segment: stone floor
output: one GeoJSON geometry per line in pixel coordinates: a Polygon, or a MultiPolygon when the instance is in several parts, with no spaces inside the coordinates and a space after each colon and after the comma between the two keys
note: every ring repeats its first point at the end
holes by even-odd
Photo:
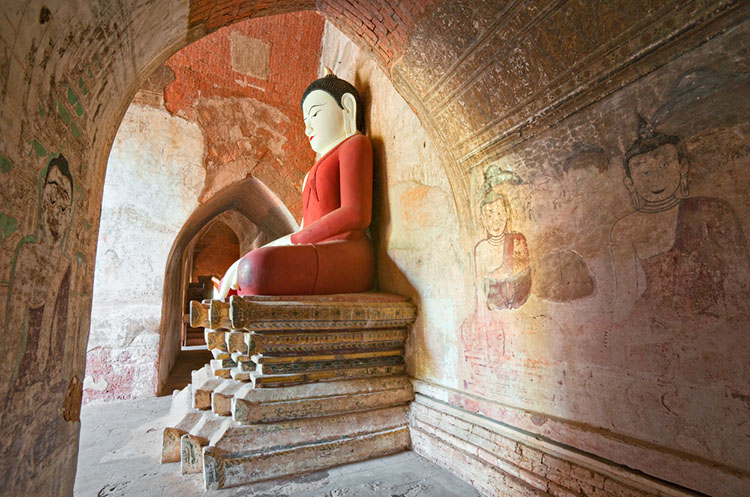
{"type": "Polygon", "coordinates": [[[197,495],[233,497],[481,497],[478,492],[446,470],[411,452],[311,473],[291,478],[208,492],[202,489],[202,475],[179,475],[179,463],[159,464],[162,429],[167,418],[171,397],[143,399],[83,406],[80,448],[74,496],[87,497],[141,496],[146,497],[184,497],[197,495]]]}

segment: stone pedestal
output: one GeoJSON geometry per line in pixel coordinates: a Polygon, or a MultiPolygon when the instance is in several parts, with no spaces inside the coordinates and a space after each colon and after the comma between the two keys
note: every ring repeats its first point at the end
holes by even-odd
{"type": "Polygon", "coordinates": [[[204,327],[207,346],[215,359],[193,374],[193,383],[174,396],[170,425],[165,429],[162,462],[180,461],[182,473],[203,472],[206,489],[215,489],[330,467],[399,452],[411,447],[406,409],[413,396],[412,384],[405,375],[403,356],[408,327],[416,318],[416,308],[403,297],[378,293],[342,295],[287,297],[231,297],[230,302],[208,301],[191,303],[191,325],[204,327]]]}

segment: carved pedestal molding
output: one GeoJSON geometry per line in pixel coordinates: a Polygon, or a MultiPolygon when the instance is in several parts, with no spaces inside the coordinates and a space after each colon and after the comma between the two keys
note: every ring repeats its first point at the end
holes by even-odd
{"type": "Polygon", "coordinates": [[[291,297],[232,297],[229,303],[211,300],[191,303],[191,326],[205,328],[206,343],[213,357],[209,364],[193,372],[191,386],[174,394],[169,426],[164,431],[162,462],[180,462],[181,473],[203,473],[206,489],[214,489],[320,469],[398,452],[410,448],[407,405],[413,398],[413,386],[406,376],[403,355],[409,326],[416,318],[416,308],[403,297],[375,293],[367,294],[291,297]]]}
{"type": "Polygon", "coordinates": [[[488,495],[519,495],[650,496],[743,495],[747,485],[742,478],[727,472],[721,473],[701,462],[674,454],[659,453],[644,445],[620,439],[612,434],[482,399],[465,393],[414,379],[415,399],[411,404],[410,423],[413,449],[422,456],[446,467],[488,495]],[[614,461],[596,457],[596,453],[619,453],[619,460],[614,461]]]}

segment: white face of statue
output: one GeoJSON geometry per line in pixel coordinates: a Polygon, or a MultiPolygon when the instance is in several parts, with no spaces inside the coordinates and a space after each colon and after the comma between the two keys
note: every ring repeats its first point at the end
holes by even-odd
{"type": "Polygon", "coordinates": [[[680,185],[680,171],[681,167],[676,146],[670,144],[666,144],[652,151],[632,157],[629,164],[633,187],[642,198],[648,201],[655,202],[664,200],[675,194],[680,185]]]}
{"type": "Polygon", "coordinates": [[[309,140],[311,147],[316,153],[324,154],[346,138],[344,109],[340,107],[331,95],[322,90],[314,90],[308,94],[302,104],[303,116],[305,124],[305,133],[309,140]]]}

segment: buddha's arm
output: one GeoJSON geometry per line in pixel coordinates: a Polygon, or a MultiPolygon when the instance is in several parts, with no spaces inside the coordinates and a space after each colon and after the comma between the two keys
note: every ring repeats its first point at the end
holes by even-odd
{"type": "Polygon", "coordinates": [[[341,206],[293,234],[290,239],[294,244],[315,243],[325,240],[342,233],[355,230],[365,230],[369,225],[371,218],[372,194],[372,149],[369,139],[363,135],[356,135],[345,142],[339,149],[339,185],[341,206]]]}

